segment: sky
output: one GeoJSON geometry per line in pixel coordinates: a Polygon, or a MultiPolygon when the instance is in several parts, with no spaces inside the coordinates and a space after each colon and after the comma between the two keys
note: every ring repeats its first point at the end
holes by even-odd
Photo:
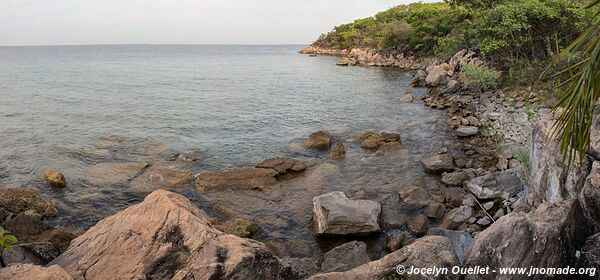
{"type": "Polygon", "coordinates": [[[309,44],[322,33],[329,31],[336,25],[373,15],[378,12],[397,5],[417,1],[413,0],[224,0],[27,0],[0,0],[0,46],[21,45],[68,45],[91,44],[309,44]]]}

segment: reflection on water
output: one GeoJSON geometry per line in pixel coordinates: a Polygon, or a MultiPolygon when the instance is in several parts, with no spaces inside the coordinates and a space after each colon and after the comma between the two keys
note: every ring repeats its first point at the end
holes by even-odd
{"type": "MultiPolygon", "coordinates": [[[[99,154],[95,147],[99,139],[113,134],[127,138],[136,145],[151,140],[163,143],[174,151],[199,150],[200,161],[179,163],[180,167],[189,168],[196,174],[206,170],[220,170],[253,165],[265,158],[277,156],[289,156],[314,163],[304,175],[283,182],[281,188],[262,192],[234,190],[197,194],[192,186],[179,190],[211,214],[226,218],[238,217],[254,221],[263,229],[260,238],[281,254],[313,255],[318,245],[312,234],[312,197],[334,190],[344,191],[349,197],[373,199],[384,203],[395,214],[394,219],[401,222],[404,214],[393,207],[397,191],[408,184],[434,184],[433,180],[422,171],[418,162],[421,156],[439,147],[450,135],[425,121],[437,112],[430,111],[419,102],[403,103],[401,99],[410,82],[410,77],[395,69],[347,67],[336,67],[334,57],[310,57],[296,54],[297,46],[147,46],[0,47],[0,185],[32,187],[53,200],[62,213],[53,223],[83,230],[102,218],[143,199],[143,195],[132,193],[127,185],[105,186],[93,185],[85,180],[85,170],[94,163],[148,160],[129,153],[99,154]],[[377,157],[350,141],[356,133],[367,128],[400,133],[406,149],[377,157]],[[297,150],[290,144],[320,129],[328,129],[336,140],[345,141],[348,156],[342,161],[328,159],[326,154],[297,150]],[[43,169],[59,168],[67,176],[68,186],[66,190],[52,190],[40,180],[43,169]]],[[[325,248],[342,240],[332,240],[319,244],[325,248]]]]}

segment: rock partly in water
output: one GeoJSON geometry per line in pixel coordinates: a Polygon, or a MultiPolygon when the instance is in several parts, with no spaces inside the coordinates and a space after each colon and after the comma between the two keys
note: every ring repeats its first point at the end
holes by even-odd
{"type": "Polygon", "coordinates": [[[399,196],[401,200],[403,207],[407,209],[412,210],[422,208],[426,206],[430,203],[431,198],[427,191],[422,188],[414,186],[406,190],[399,192],[399,196]]]}
{"type": "Polygon", "coordinates": [[[134,162],[130,162],[126,163],[99,163],[94,165],[87,169],[86,174],[86,180],[92,184],[101,185],[122,185],[126,184],[141,174],[149,165],[148,163],[134,162]]]}
{"type": "Polygon", "coordinates": [[[43,279],[44,280],[71,280],[73,279],[64,269],[57,265],[46,267],[30,264],[14,264],[4,268],[0,269],[0,279],[21,280],[43,279]]]}
{"type": "Polygon", "coordinates": [[[330,193],[318,196],[313,198],[313,218],[317,235],[361,235],[373,233],[381,231],[378,222],[381,211],[381,205],[375,201],[363,200],[349,200],[343,192],[336,191],[330,193]]]}
{"type": "Polygon", "coordinates": [[[34,190],[28,189],[9,188],[5,189],[0,189],[0,208],[14,215],[28,211],[33,211],[43,217],[53,217],[58,215],[58,211],[52,203],[38,195],[34,190]]]}
{"type": "Polygon", "coordinates": [[[447,153],[443,153],[441,154],[436,154],[428,156],[422,159],[421,163],[427,173],[438,173],[449,172],[454,170],[453,158],[447,153]]]}
{"type": "MultiPolygon", "coordinates": [[[[398,277],[396,270],[397,265],[401,265],[407,268],[412,266],[425,268],[429,267],[448,268],[459,265],[458,259],[454,251],[452,243],[446,237],[440,236],[427,236],[416,240],[412,243],[394,252],[389,254],[378,260],[373,261],[344,272],[333,272],[315,275],[309,280],[327,280],[368,279],[386,279],[386,277],[396,277],[389,279],[394,279],[398,277]]],[[[407,274],[402,277],[407,277],[407,274]]]]}
{"type": "Polygon", "coordinates": [[[305,164],[301,162],[294,159],[288,158],[271,158],[273,159],[268,159],[256,165],[257,168],[263,168],[272,169],[276,171],[278,176],[289,174],[295,174],[304,171],[306,168],[305,164]]]}
{"type": "Polygon", "coordinates": [[[243,168],[221,172],[204,172],[197,177],[195,181],[195,186],[198,191],[215,191],[229,189],[233,188],[262,190],[266,188],[279,186],[275,176],[277,176],[278,172],[270,168],[243,168]]]}
{"type": "Polygon", "coordinates": [[[61,265],[74,279],[275,279],[281,268],[281,262],[260,242],[222,233],[211,226],[207,215],[183,196],[163,190],[159,190],[148,195],[142,203],[130,207],[99,222],[85,233],[73,241],[69,249],[51,263],[61,265]]]}
{"type": "Polygon", "coordinates": [[[425,80],[426,84],[431,87],[436,87],[438,86],[446,83],[449,76],[449,73],[451,69],[450,65],[444,63],[443,64],[427,67],[429,68],[427,70],[428,74],[425,80]]]}
{"type": "Polygon", "coordinates": [[[395,133],[391,133],[383,132],[379,134],[374,133],[369,136],[361,143],[361,147],[365,149],[375,149],[380,147],[387,143],[401,143],[401,139],[399,134],[395,133]]]}
{"type": "Polygon", "coordinates": [[[367,246],[364,242],[356,241],[352,241],[336,247],[325,253],[322,265],[321,272],[339,272],[349,270],[371,261],[366,250],[367,246]]]}
{"type": "Polygon", "coordinates": [[[326,149],[330,148],[331,144],[331,137],[328,131],[326,131],[322,130],[311,134],[308,138],[304,143],[305,148],[322,149],[326,149]]]}
{"type": "Polygon", "coordinates": [[[131,188],[138,192],[150,193],[151,192],[158,189],[172,189],[188,187],[192,181],[193,177],[193,173],[189,170],[185,169],[176,168],[166,165],[153,165],[147,169],[140,175],[131,182],[131,188]]]}
{"type": "Polygon", "coordinates": [[[43,178],[47,181],[46,182],[52,186],[61,188],[66,186],[66,180],[63,174],[59,171],[55,169],[50,169],[52,170],[45,170],[43,174],[43,178]]]}
{"type": "Polygon", "coordinates": [[[346,151],[345,153],[345,148],[342,142],[337,142],[334,149],[330,154],[330,157],[336,159],[342,159],[345,157],[346,151]]]}

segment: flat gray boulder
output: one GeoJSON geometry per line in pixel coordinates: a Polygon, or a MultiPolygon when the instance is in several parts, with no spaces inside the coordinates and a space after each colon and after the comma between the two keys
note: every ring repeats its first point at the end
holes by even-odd
{"type": "Polygon", "coordinates": [[[476,135],[478,132],[478,127],[474,126],[459,126],[455,131],[458,137],[466,137],[476,135]]]}
{"type": "Polygon", "coordinates": [[[514,196],[525,189],[525,184],[519,175],[520,170],[506,170],[488,174],[483,176],[477,177],[465,182],[466,189],[472,193],[477,198],[481,200],[489,199],[502,198],[506,200],[514,196]]]}
{"type": "Polygon", "coordinates": [[[317,235],[363,235],[381,231],[378,222],[381,211],[381,206],[378,202],[367,200],[356,200],[348,199],[344,193],[339,191],[333,192],[318,196],[313,198],[313,218],[317,235]]]}

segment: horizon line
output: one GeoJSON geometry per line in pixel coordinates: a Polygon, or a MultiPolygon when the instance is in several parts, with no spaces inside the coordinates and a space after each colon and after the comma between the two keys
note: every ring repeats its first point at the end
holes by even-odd
{"type": "Polygon", "coordinates": [[[199,43],[97,43],[92,43],[90,44],[34,44],[12,45],[0,45],[0,47],[41,47],[64,46],[123,46],[128,45],[132,46],[137,45],[137,46],[150,45],[158,45],[156,46],[165,45],[176,45],[199,46],[275,46],[298,45],[309,45],[305,43],[283,43],[279,44],[267,43],[238,43],[240,44],[232,43],[205,43],[207,44],[199,43]]]}

